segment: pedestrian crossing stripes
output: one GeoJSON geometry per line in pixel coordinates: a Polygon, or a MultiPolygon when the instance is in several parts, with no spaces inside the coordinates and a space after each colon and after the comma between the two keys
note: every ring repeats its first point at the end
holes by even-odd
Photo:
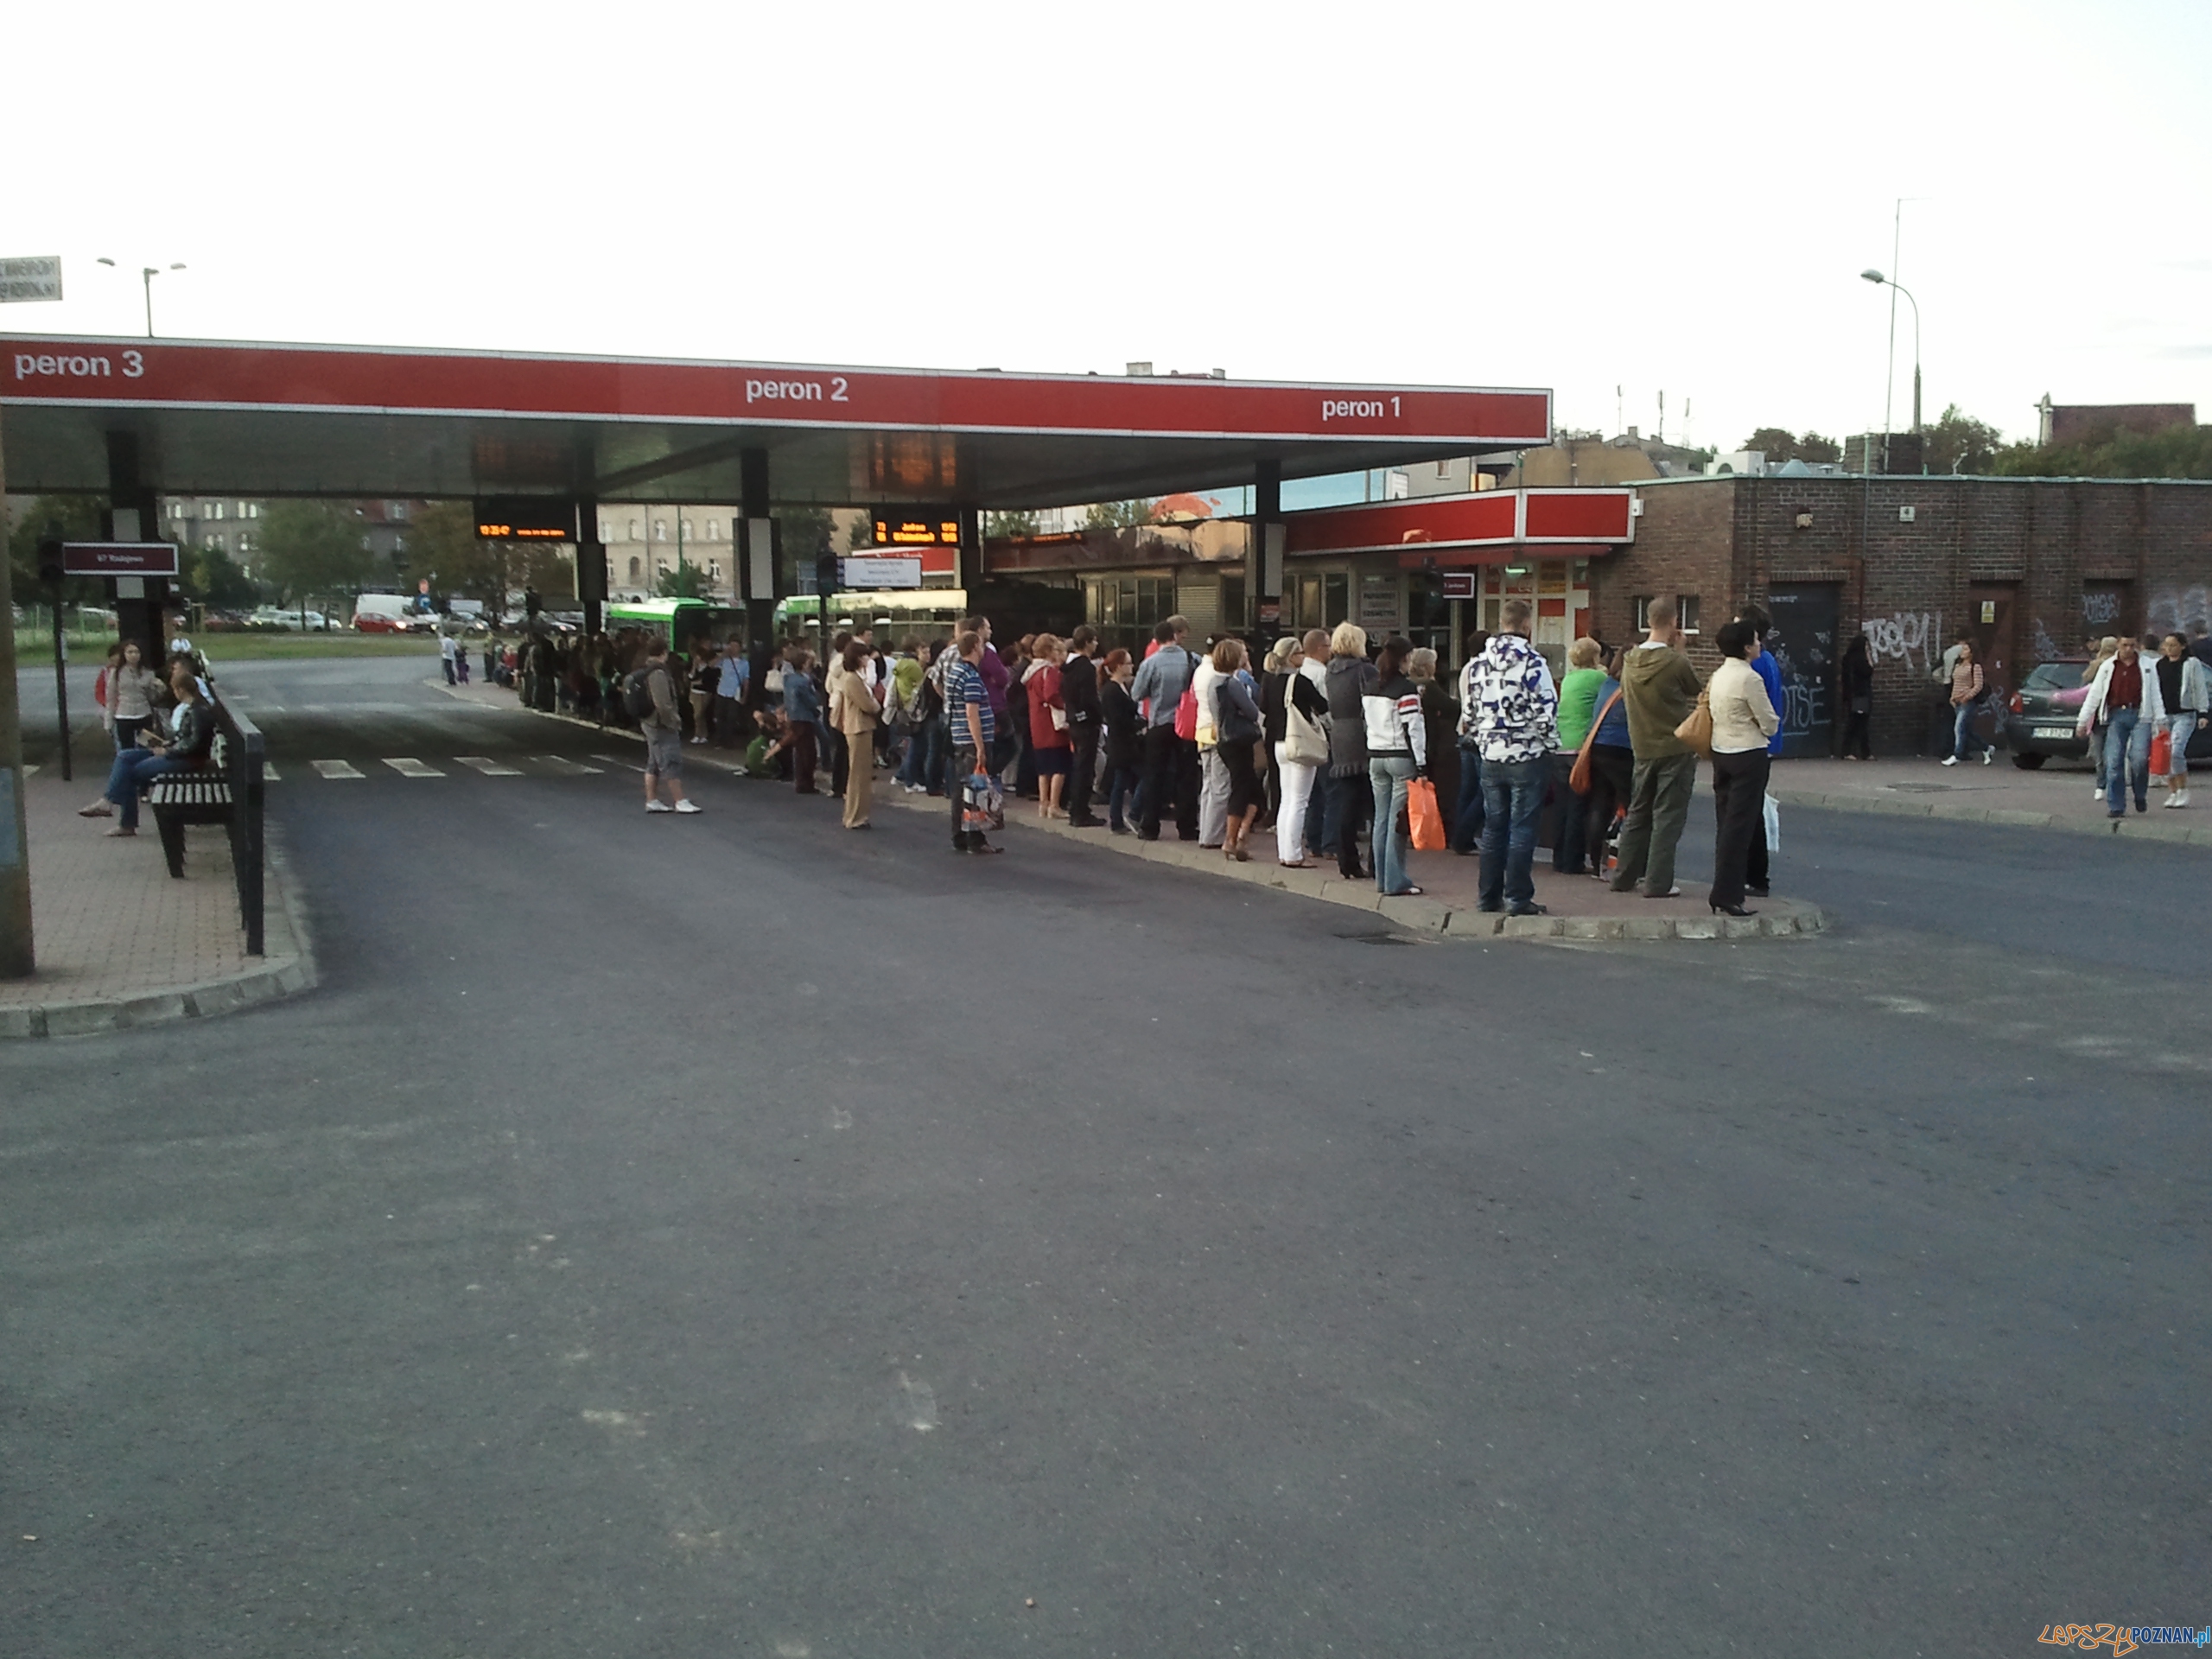
{"type": "MultiPolygon", "coordinates": [[[[636,760],[610,753],[585,758],[557,754],[459,755],[401,755],[286,760],[285,765],[295,769],[308,766],[320,779],[337,780],[393,774],[410,779],[441,779],[472,774],[495,779],[532,777],[572,779],[601,776],[614,767],[635,772],[643,769],[636,760]]],[[[281,774],[276,765],[264,760],[262,772],[265,781],[276,781],[281,774]]]]}
{"type": "Polygon", "coordinates": [[[360,779],[365,775],[344,760],[315,760],[311,764],[319,775],[327,779],[360,779]]]}
{"type": "Polygon", "coordinates": [[[415,757],[387,757],[383,763],[403,776],[412,778],[438,778],[447,775],[440,769],[429,766],[415,757]]]}
{"type": "Polygon", "coordinates": [[[459,764],[467,766],[486,776],[523,776],[517,769],[506,766],[490,757],[481,756],[462,755],[454,757],[459,764]]]}
{"type": "Polygon", "coordinates": [[[601,775],[604,768],[585,765],[562,756],[550,755],[540,755],[529,758],[565,776],[601,775]]]}

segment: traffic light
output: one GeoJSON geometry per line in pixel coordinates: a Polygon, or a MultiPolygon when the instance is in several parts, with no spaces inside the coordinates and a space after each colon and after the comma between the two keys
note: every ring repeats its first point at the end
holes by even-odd
{"type": "Polygon", "coordinates": [[[58,524],[49,523],[46,533],[37,543],[37,574],[41,582],[49,585],[58,585],[64,577],[62,529],[58,524]]]}

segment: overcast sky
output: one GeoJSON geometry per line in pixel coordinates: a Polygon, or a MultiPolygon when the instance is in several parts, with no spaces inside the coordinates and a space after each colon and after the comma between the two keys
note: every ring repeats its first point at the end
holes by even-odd
{"type": "MultiPolygon", "coordinates": [[[[1731,448],[1759,423],[1840,433],[1882,424],[1888,298],[1858,272],[1891,266],[1893,200],[1906,196],[1900,276],[1923,308],[1929,414],[1953,400],[2012,435],[2033,432],[2033,402],[2194,401],[2212,419],[2211,7],[2200,0],[1802,6],[1109,4],[433,5],[165,3],[12,8],[0,254],[63,254],[69,298],[0,313],[11,331],[138,333],[141,265],[187,264],[156,283],[156,327],[175,336],[395,343],[855,364],[1118,372],[1127,359],[1268,378],[1554,387],[1560,424],[1616,430],[1616,385],[1628,423],[1684,436],[1731,448]]],[[[1895,424],[1910,420],[1910,310],[1899,307],[1895,424]]]]}

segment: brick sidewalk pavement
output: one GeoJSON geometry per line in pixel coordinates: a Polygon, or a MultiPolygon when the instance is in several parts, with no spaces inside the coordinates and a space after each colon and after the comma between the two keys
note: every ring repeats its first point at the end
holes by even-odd
{"type": "Polygon", "coordinates": [[[314,981],[312,959],[292,925],[282,871],[272,865],[266,876],[265,957],[246,955],[226,834],[219,826],[188,829],[185,879],[169,877],[149,812],[142,812],[140,835],[129,840],[106,837],[113,819],[79,819],[75,812],[99,791],[100,782],[80,772],[73,784],[43,768],[26,780],[25,797],[37,973],[29,980],[0,980],[0,1036],[63,1035],[212,1014],[307,988],[314,981]]]}

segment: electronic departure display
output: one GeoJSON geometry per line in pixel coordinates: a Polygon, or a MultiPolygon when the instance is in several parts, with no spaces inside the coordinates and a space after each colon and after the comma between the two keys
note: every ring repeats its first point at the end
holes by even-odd
{"type": "Polygon", "coordinates": [[[489,498],[475,502],[476,536],[479,539],[572,541],[575,538],[575,512],[574,501],[565,498],[528,496],[489,498]]]}
{"type": "Polygon", "coordinates": [[[874,515],[874,540],[880,544],[896,547],[959,546],[961,532],[957,517],[945,517],[938,508],[918,507],[878,509],[874,515]]]}

